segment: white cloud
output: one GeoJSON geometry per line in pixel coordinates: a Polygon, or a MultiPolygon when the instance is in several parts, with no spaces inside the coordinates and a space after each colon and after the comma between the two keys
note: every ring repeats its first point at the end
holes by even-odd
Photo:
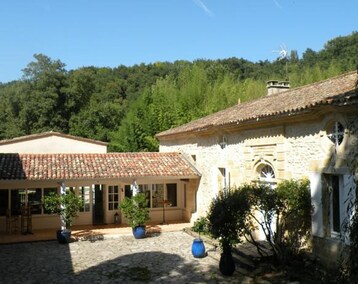
{"type": "Polygon", "coordinates": [[[193,0],[193,2],[205,12],[208,16],[213,17],[214,15],[212,11],[200,0],[193,0]]]}

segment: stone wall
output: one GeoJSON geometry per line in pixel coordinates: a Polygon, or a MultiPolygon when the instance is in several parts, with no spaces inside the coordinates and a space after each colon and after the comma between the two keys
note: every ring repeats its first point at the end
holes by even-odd
{"type": "Polygon", "coordinates": [[[339,161],[331,171],[342,174],[347,174],[347,170],[344,165],[344,156],[347,151],[347,147],[354,147],[354,140],[347,129],[342,145],[336,148],[327,136],[326,130],[329,123],[333,121],[352,121],[358,124],[358,117],[346,117],[342,112],[332,112],[307,121],[287,124],[283,120],[281,126],[232,131],[225,133],[223,128],[219,133],[194,137],[190,136],[169,141],[160,141],[160,152],[166,152],[179,151],[195,158],[194,165],[202,175],[198,188],[197,197],[198,209],[196,217],[205,215],[212,200],[221,188],[222,180],[222,174],[219,169],[224,168],[228,169],[230,186],[237,186],[244,183],[248,183],[258,178],[257,170],[260,164],[266,164],[271,166],[275,172],[276,182],[284,179],[309,177],[313,173],[329,173],[329,163],[334,153],[339,161]],[[219,143],[223,134],[226,138],[227,146],[222,148],[219,143]]]}
{"type": "Polygon", "coordinates": [[[199,185],[198,192],[198,215],[200,216],[205,214],[212,199],[218,192],[221,188],[222,175],[219,170],[221,168],[226,168],[229,173],[229,178],[230,186],[237,186],[244,183],[248,183],[258,178],[257,167],[263,163],[268,164],[274,169],[277,181],[290,178],[299,178],[304,176],[308,177],[310,168],[310,161],[320,160],[323,157],[320,140],[320,125],[316,123],[293,125],[243,131],[225,134],[227,141],[227,146],[222,149],[218,142],[221,135],[203,136],[178,140],[174,143],[161,140],[160,151],[165,152],[179,151],[195,158],[194,165],[199,170],[202,175],[199,185]]]}
{"type": "MultiPolygon", "coordinates": [[[[326,115],[322,115],[314,120],[287,124],[283,121],[282,126],[269,127],[239,131],[233,131],[223,134],[224,129],[219,133],[206,136],[188,137],[184,139],[177,139],[173,141],[161,141],[160,151],[165,152],[178,151],[194,158],[193,163],[202,175],[197,188],[197,212],[191,215],[192,223],[197,217],[205,216],[212,199],[222,187],[223,176],[219,168],[226,168],[229,173],[229,186],[236,186],[256,180],[258,176],[258,169],[261,164],[271,165],[275,173],[276,182],[285,179],[311,177],[311,192],[314,209],[312,220],[312,226],[313,240],[312,245],[313,251],[327,263],[334,266],[344,244],[337,236],[331,235],[329,212],[323,205],[329,202],[322,183],[322,174],[339,174],[343,176],[345,181],[349,179],[350,170],[347,166],[347,162],[352,154],[352,149],[358,151],[358,136],[352,134],[355,130],[358,134],[358,117],[355,112],[350,117],[341,112],[332,112],[326,115]],[[327,127],[333,121],[339,121],[345,124],[346,129],[342,143],[337,148],[327,136],[327,127]],[[219,144],[224,134],[227,146],[222,148],[219,144]]],[[[343,191],[352,186],[347,184],[343,191]]],[[[188,201],[193,195],[187,194],[188,201]]],[[[345,205],[341,206],[345,211],[345,205]]],[[[192,189],[192,194],[196,189],[192,189]]]]}

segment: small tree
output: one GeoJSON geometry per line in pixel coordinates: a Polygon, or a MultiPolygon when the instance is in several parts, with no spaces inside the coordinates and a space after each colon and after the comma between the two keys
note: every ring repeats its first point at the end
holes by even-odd
{"type": "Polygon", "coordinates": [[[257,241],[254,233],[259,229],[264,235],[266,240],[273,250],[275,255],[277,256],[281,254],[279,246],[275,246],[275,229],[272,225],[278,211],[278,197],[276,191],[266,185],[260,184],[246,184],[239,188],[245,193],[245,195],[249,204],[249,213],[247,214],[243,228],[246,240],[256,246],[258,253],[263,256],[265,252],[257,241]]]}
{"type": "Polygon", "coordinates": [[[212,202],[210,206],[209,212],[207,217],[209,221],[209,231],[212,237],[218,240],[222,251],[219,263],[219,269],[223,275],[229,276],[233,274],[235,270],[235,264],[232,255],[232,247],[236,244],[241,242],[244,230],[245,220],[246,216],[249,211],[249,204],[244,191],[236,190],[229,190],[223,189],[212,202]]]}
{"type": "Polygon", "coordinates": [[[65,225],[65,228],[68,229],[72,226],[74,218],[78,216],[78,213],[83,206],[83,202],[81,197],[70,191],[66,190],[65,194],[50,193],[48,196],[45,196],[43,201],[44,207],[50,214],[58,214],[65,225]]]}
{"type": "Polygon", "coordinates": [[[202,239],[200,237],[200,233],[208,233],[208,228],[209,224],[208,223],[208,219],[205,217],[200,217],[195,221],[193,226],[192,229],[193,231],[198,233],[198,239],[202,239]]]}
{"type": "Polygon", "coordinates": [[[302,247],[308,239],[310,233],[312,208],[310,195],[309,182],[306,178],[299,180],[286,180],[278,184],[275,189],[263,184],[249,185],[242,186],[241,190],[245,192],[249,202],[250,210],[249,214],[247,214],[244,227],[246,240],[255,245],[258,251],[262,256],[265,252],[255,238],[254,232],[259,229],[264,233],[265,239],[273,250],[276,260],[280,263],[284,263],[287,259],[288,255],[298,254],[302,247]]]}
{"type": "Polygon", "coordinates": [[[309,183],[309,179],[302,179],[300,180],[286,180],[279,183],[276,189],[279,203],[278,209],[278,221],[276,229],[276,243],[281,246],[287,248],[289,253],[294,254],[298,254],[302,248],[307,242],[310,236],[311,222],[311,213],[313,208],[311,202],[309,183]]]}
{"type": "Polygon", "coordinates": [[[209,221],[209,232],[213,238],[218,239],[221,248],[224,253],[231,250],[232,246],[241,242],[241,238],[243,235],[243,229],[245,226],[245,220],[249,210],[249,204],[244,191],[232,189],[227,192],[224,190],[220,192],[216,198],[212,201],[207,218],[209,221]]]}
{"type": "Polygon", "coordinates": [[[139,193],[130,198],[128,197],[127,197],[120,203],[119,207],[122,211],[124,215],[128,220],[130,226],[133,228],[140,226],[144,226],[146,222],[150,219],[149,214],[148,201],[146,198],[145,194],[141,193],[139,193]]]}

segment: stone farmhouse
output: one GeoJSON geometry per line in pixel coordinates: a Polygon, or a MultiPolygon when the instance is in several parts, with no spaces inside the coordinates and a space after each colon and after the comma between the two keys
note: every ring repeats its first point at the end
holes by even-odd
{"type": "Polygon", "coordinates": [[[193,217],[204,215],[213,197],[223,188],[258,181],[274,185],[284,179],[297,179],[307,177],[310,181],[312,201],[314,208],[312,219],[313,248],[317,253],[328,257],[337,252],[346,236],[342,227],[347,217],[347,200],[354,200],[356,184],[352,172],[356,172],[357,181],[358,170],[351,168],[353,156],[358,154],[358,75],[356,71],[316,83],[290,90],[287,82],[270,81],[267,85],[269,93],[265,97],[245,103],[238,104],[232,107],[181,126],[163,132],[156,135],[160,142],[160,152],[178,152],[191,156],[196,169],[202,174],[197,192],[198,210],[193,217]]]}
{"type": "Polygon", "coordinates": [[[158,153],[107,153],[107,143],[51,132],[0,141],[0,211],[0,230],[5,231],[6,213],[16,214],[20,206],[32,206],[32,225],[34,229],[59,227],[59,217],[47,215],[41,205],[42,197],[52,191],[58,191],[61,186],[65,186],[81,195],[86,202],[75,224],[91,224],[114,223],[114,213],[119,212],[119,222],[125,222],[118,210],[119,201],[131,194],[131,187],[136,184],[149,198],[151,221],[194,221],[199,217],[205,215],[212,199],[221,189],[257,181],[267,183],[273,186],[284,179],[296,179],[306,177],[310,179],[312,202],[314,209],[312,219],[313,246],[318,254],[331,257],[347,239],[342,226],[348,217],[346,200],[355,200],[357,169],[352,169],[352,159],[358,152],[358,75],[356,71],[290,90],[288,82],[268,81],[268,95],[259,99],[237,105],[178,127],[156,134],[161,146],[158,153]]]}

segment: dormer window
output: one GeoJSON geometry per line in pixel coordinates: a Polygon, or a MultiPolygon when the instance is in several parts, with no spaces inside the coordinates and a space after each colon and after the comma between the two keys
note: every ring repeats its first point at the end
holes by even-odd
{"type": "Polygon", "coordinates": [[[337,148],[342,142],[344,137],[344,131],[345,131],[344,127],[340,122],[336,121],[328,125],[326,132],[327,132],[327,136],[334,144],[337,148]]]}

